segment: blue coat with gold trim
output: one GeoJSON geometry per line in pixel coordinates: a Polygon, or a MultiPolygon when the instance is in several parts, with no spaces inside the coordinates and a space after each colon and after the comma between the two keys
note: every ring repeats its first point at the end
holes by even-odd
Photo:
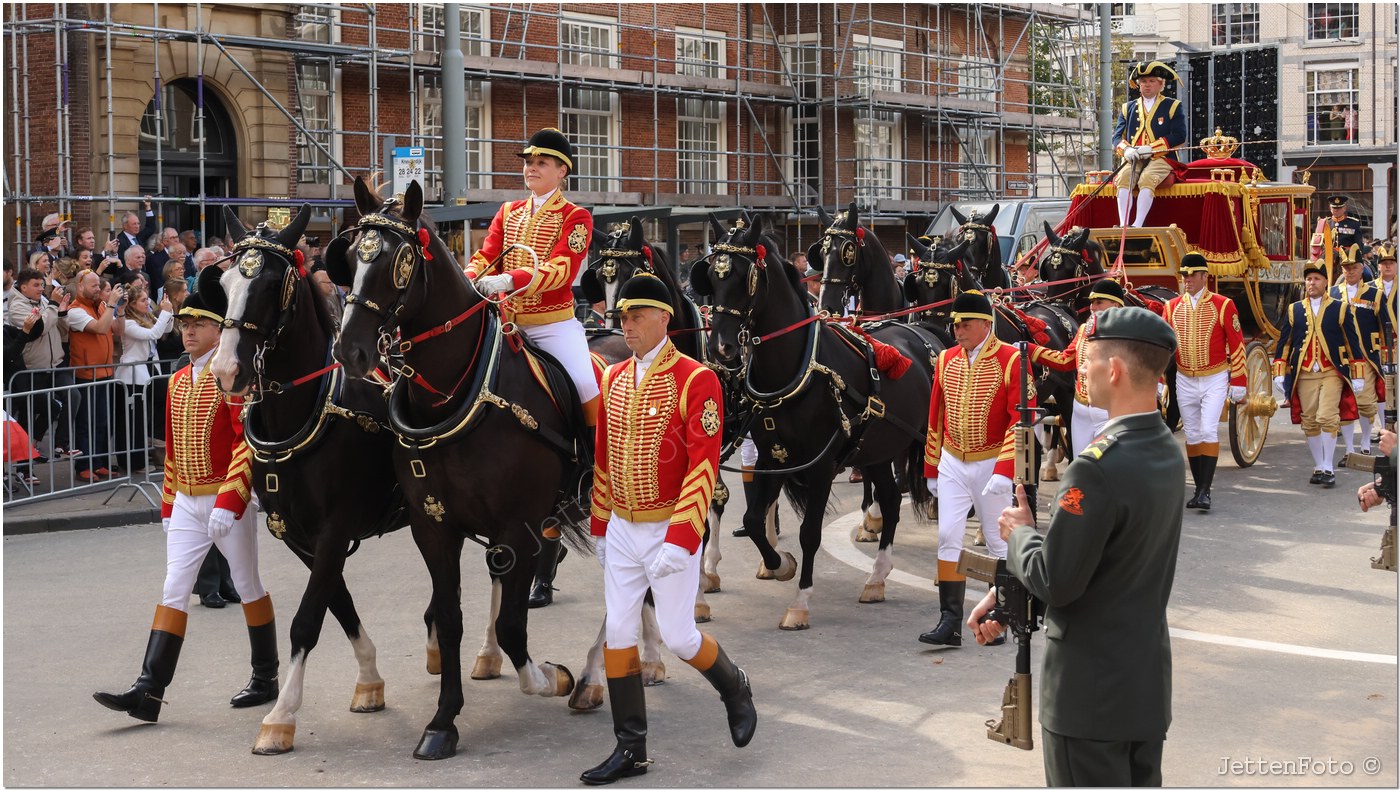
{"type": "MultiPolygon", "coordinates": [[[[1322,350],[1337,372],[1344,379],[1361,378],[1366,361],[1348,303],[1324,295],[1321,300],[1316,325],[1321,334],[1322,350]]],[[[1309,319],[1308,302],[1306,298],[1289,305],[1274,355],[1274,375],[1284,375],[1284,392],[1294,398],[1299,367],[1303,352],[1313,337],[1314,329],[1309,319]]],[[[1348,399],[1352,392],[1349,380],[1343,390],[1343,400],[1348,399]]]]}
{"type": "Polygon", "coordinates": [[[1143,128],[1141,99],[1125,103],[1120,107],[1113,138],[1120,155],[1128,146],[1149,145],[1154,149],[1154,157],[1164,157],[1174,160],[1178,157],[1170,150],[1185,144],[1188,133],[1185,109],[1178,100],[1165,96],[1159,96],[1151,111],[1147,126],[1143,128]]]}
{"type": "MultiPolygon", "coordinates": [[[[1349,300],[1352,315],[1356,325],[1358,339],[1366,359],[1376,376],[1380,375],[1381,356],[1380,351],[1383,341],[1380,311],[1385,307],[1381,302],[1382,290],[1373,283],[1364,281],[1358,284],[1356,296],[1349,300]]],[[[1335,285],[1329,291],[1329,296],[1336,300],[1345,300],[1345,285],[1335,285]]]]}

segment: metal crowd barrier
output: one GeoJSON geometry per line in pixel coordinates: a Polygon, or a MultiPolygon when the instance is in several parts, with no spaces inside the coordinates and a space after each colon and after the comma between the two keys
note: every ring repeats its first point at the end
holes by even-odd
{"type": "Polygon", "coordinates": [[[163,470],[165,403],[168,381],[176,363],[172,359],[147,362],[113,364],[114,376],[95,381],[76,378],[77,367],[20,371],[11,376],[3,393],[3,408],[7,419],[3,425],[3,503],[7,507],[109,489],[105,504],[124,491],[130,501],[141,494],[154,509],[159,504],[163,470]],[[145,365],[153,376],[143,385],[129,385],[122,381],[122,371],[145,365]],[[27,434],[29,446],[47,460],[27,459],[19,437],[12,430],[16,424],[27,434]]]}

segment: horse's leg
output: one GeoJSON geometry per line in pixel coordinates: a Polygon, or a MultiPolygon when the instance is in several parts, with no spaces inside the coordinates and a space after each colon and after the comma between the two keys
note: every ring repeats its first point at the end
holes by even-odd
{"type": "Polygon", "coordinates": [[[805,514],[800,527],[800,543],[802,550],[801,572],[796,598],[785,614],[780,624],[781,630],[804,630],[810,627],[809,616],[809,605],[813,584],[813,574],[815,558],[820,548],[822,522],[831,487],[832,468],[830,464],[822,464],[805,473],[808,484],[805,514]]]}
{"type": "Polygon", "coordinates": [[[885,598],[885,582],[893,567],[892,546],[900,515],[901,497],[891,464],[880,464],[864,468],[866,479],[872,481],[877,504],[889,515],[879,537],[880,541],[872,569],[859,600],[862,603],[884,602],[885,598]]]}
{"type": "Polygon", "coordinates": [[[789,553],[776,551],[776,534],[770,534],[766,521],[769,509],[776,506],[777,497],[781,489],[781,481],[778,475],[760,473],[755,471],[751,498],[743,518],[747,534],[759,551],[762,560],[755,578],[788,581],[796,575],[797,565],[795,558],[789,553]]]}
{"type": "Polygon", "coordinates": [[[666,676],[666,669],[662,658],[660,628],[655,609],[654,596],[649,588],[644,598],[641,613],[641,628],[640,651],[643,685],[657,685],[665,682],[666,676]]]}
{"type": "Polygon", "coordinates": [[[606,619],[588,653],[585,665],[568,703],[569,708],[576,710],[592,710],[601,706],[605,695],[605,668],[603,651],[606,635],[606,619]]]}
{"type": "Polygon", "coordinates": [[[707,518],[707,530],[705,538],[704,554],[702,561],[701,593],[716,593],[721,591],[720,579],[717,568],[722,557],[718,540],[722,517],[726,509],[726,503],[712,502],[710,512],[707,518]]]}
{"type": "Polygon", "coordinates": [[[857,542],[873,542],[877,541],[884,524],[884,509],[869,477],[869,469],[861,467],[865,480],[861,507],[863,515],[861,524],[857,531],[855,538],[857,542]]]}
{"type": "Polygon", "coordinates": [[[432,619],[433,610],[431,600],[423,615],[427,632],[426,651],[426,672],[431,675],[441,675],[441,658],[437,632],[432,619]]]}
{"type": "MultiPolygon", "coordinates": [[[[501,587],[493,578],[491,591],[492,595],[489,616],[486,623],[484,642],[477,655],[470,676],[474,680],[486,680],[500,677],[504,655],[497,641],[496,621],[501,607],[501,587]]],[[[488,571],[491,564],[488,558],[488,571]]]]}
{"type": "MultiPolygon", "coordinates": [[[[496,639],[517,672],[521,691],[526,694],[544,696],[565,696],[571,694],[575,685],[573,676],[566,667],[548,662],[538,665],[529,657],[527,628],[529,589],[534,580],[535,564],[533,560],[528,562],[518,561],[508,563],[503,570],[492,568],[493,602],[497,611],[494,617],[496,639]]],[[[515,558],[526,557],[525,546],[513,545],[515,558]]],[[[488,566],[492,563],[488,553],[488,566]]]]}
{"type": "Polygon", "coordinates": [[[463,538],[454,525],[413,523],[411,532],[432,578],[431,621],[434,625],[440,650],[442,671],[438,707],[414,751],[414,758],[432,760],[454,756],[458,742],[458,732],[454,722],[464,703],[461,675],[461,644],[463,629],[460,599],[460,561],[463,538]]]}

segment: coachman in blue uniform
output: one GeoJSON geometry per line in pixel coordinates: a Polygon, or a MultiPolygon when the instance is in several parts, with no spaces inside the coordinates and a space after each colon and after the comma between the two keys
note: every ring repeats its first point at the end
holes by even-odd
{"type": "Polygon", "coordinates": [[[1137,209],[1131,224],[1136,227],[1143,227],[1154,197],[1154,192],[1173,172],[1172,164],[1177,159],[1173,150],[1186,142],[1188,131],[1185,110],[1179,101],[1161,94],[1167,80],[1179,81],[1178,75],[1160,60],[1134,67],[1129,76],[1129,86],[1140,90],[1139,98],[1121,105],[1114,133],[1116,152],[1130,164],[1119,170],[1115,180],[1118,190],[1118,213],[1120,226],[1128,226],[1133,187],[1137,187],[1137,209]]]}

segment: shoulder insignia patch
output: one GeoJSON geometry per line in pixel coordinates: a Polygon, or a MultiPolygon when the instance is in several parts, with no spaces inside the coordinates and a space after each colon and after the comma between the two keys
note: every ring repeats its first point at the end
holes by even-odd
{"type": "Polygon", "coordinates": [[[1116,443],[1117,438],[1116,434],[1100,435],[1087,446],[1078,456],[1096,461],[1100,460],[1105,453],[1116,443]]]}
{"type": "Polygon", "coordinates": [[[712,398],[707,398],[703,405],[703,410],[700,419],[701,426],[708,436],[712,437],[717,434],[721,426],[721,419],[717,402],[712,398]]]}
{"type": "Polygon", "coordinates": [[[1064,511],[1074,515],[1082,515],[1083,492],[1078,487],[1072,487],[1061,494],[1058,501],[1059,508],[1064,511]]]}
{"type": "Polygon", "coordinates": [[[1238,313],[1233,314],[1233,328],[1235,332],[1242,332],[1242,328],[1240,319],[1238,313]]]}
{"type": "Polygon", "coordinates": [[[581,223],[575,225],[568,237],[568,245],[570,250],[575,253],[583,253],[587,247],[588,241],[588,232],[586,227],[581,223]]]}

